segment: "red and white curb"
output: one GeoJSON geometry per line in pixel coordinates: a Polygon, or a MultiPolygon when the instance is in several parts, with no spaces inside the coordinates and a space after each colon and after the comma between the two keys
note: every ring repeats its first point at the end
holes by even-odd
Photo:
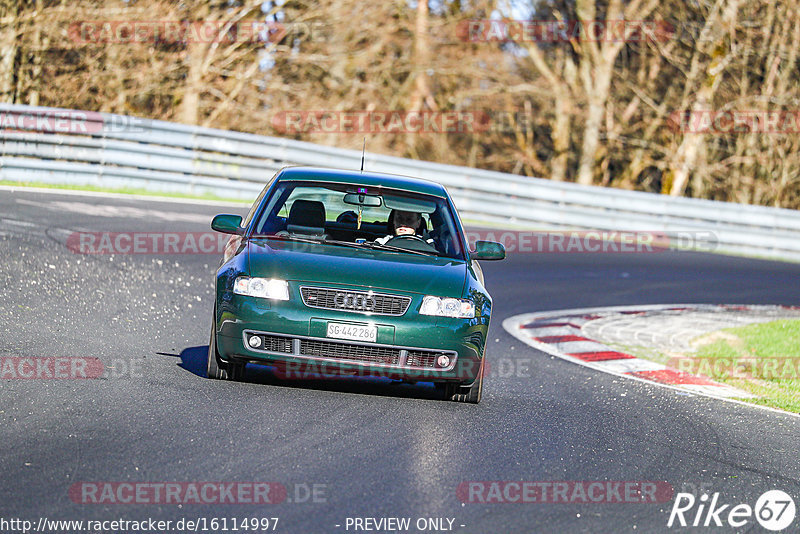
{"type": "MultiPolygon", "coordinates": [[[[730,311],[757,311],[761,306],[719,305],[647,305],[643,306],[609,307],[552,311],[524,314],[511,317],[503,321],[504,329],[522,342],[546,353],[580,365],[622,377],[649,382],[697,394],[719,398],[753,398],[751,394],[730,386],[668,367],[662,364],[639,358],[616,350],[587,336],[584,327],[593,321],[615,316],[644,316],[668,312],[684,314],[709,310],[730,311]]],[[[788,312],[796,312],[796,308],[771,306],[770,309],[784,309],[788,312]]]]}

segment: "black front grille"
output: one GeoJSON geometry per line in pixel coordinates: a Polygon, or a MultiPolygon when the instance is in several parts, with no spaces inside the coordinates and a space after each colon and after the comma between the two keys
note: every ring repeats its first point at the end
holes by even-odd
{"type": "Polygon", "coordinates": [[[324,341],[301,339],[300,344],[300,355],[303,356],[349,360],[372,363],[397,365],[399,362],[400,350],[395,348],[324,341]]]}
{"type": "MultiPolygon", "coordinates": [[[[413,367],[433,368],[437,367],[436,363],[436,359],[443,353],[426,351],[413,350],[408,352],[407,359],[407,365],[413,367]]],[[[452,359],[452,355],[448,355],[452,359]]]]}
{"type": "Polygon", "coordinates": [[[268,334],[246,333],[245,337],[246,343],[249,348],[261,351],[277,353],[284,353],[289,354],[293,353],[293,345],[291,337],[286,337],[268,334]],[[261,343],[258,347],[254,347],[251,342],[252,337],[257,337],[261,339],[261,343]]]}
{"type": "Polygon", "coordinates": [[[404,353],[405,357],[403,368],[443,370],[437,363],[438,356],[445,355],[449,357],[452,365],[458,355],[451,351],[433,350],[351,342],[338,341],[320,338],[310,338],[261,332],[245,331],[243,341],[248,348],[257,352],[278,353],[303,358],[321,358],[366,364],[400,366],[404,353]],[[261,343],[257,348],[250,345],[250,339],[254,336],[261,338],[261,343]]]}
{"type": "Polygon", "coordinates": [[[303,301],[306,306],[317,308],[347,311],[353,311],[361,313],[371,313],[377,315],[401,316],[407,311],[411,301],[410,297],[383,294],[366,291],[357,291],[327,288],[300,287],[303,301]]]}
{"type": "Polygon", "coordinates": [[[269,335],[261,336],[264,343],[261,348],[266,351],[273,352],[278,352],[291,354],[293,351],[292,342],[291,338],[269,335]]]}

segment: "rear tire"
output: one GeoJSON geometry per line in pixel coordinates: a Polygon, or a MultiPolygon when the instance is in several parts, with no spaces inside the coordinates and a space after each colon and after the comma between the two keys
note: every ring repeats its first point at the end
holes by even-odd
{"type": "Polygon", "coordinates": [[[455,402],[470,403],[475,404],[479,403],[482,397],[482,389],[484,369],[485,354],[483,360],[482,358],[478,375],[472,385],[468,386],[463,386],[459,384],[445,383],[439,387],[444,391],[445,399],[455,402]]]}
{"type": "Polygon", "coordinates": [[[230,361],[226,363],[219,361],[216,342],[216,333],[213,323],[209,343],[207,361],[207,377],[211,379],[241,381],[244,377],[246,363],[230,361]]]}

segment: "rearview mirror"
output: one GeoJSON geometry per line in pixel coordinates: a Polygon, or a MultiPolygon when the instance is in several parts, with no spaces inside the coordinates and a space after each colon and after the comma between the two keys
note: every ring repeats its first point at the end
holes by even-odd
{"type": "Polygon", "coordinates": [[[211,228],[216,231],[228,234],[233,234],[240,235],[243,233],[244,229],[240,226],[242,222],[242,217],[238,215],[224,214],[219,214],[214,217],[211,224],[211,228]]]}
{"type": "Polygon", "coordinates": [[[364,193],[346,193],[343,200],[347,204],[365,207],[380,207],[382,204],[382,200],[380,196],[368,195],[364,193]]]}
{"type": "Polygon", "coordinates": [[[488,241],[476,241],[474,251],[470,252],[470,258],[478,260],[501,260],[505,258],[506,254],[504,246],[500,243],[488,241]]]}

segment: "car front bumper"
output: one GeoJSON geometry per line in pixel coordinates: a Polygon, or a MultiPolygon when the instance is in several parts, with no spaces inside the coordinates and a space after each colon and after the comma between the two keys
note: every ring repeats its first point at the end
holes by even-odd
{"type": "Polygon", "coordinates": [[[218,306],[216,321],[218,351],[223,360],[235,359],[278,366],[289,376],[299,378],[321,375],[364,375],[418,381],[473,383],[479,372],[488,325],[488,317],[462,319],[422,316],[416,312],[416,301],[403,316],[372,316],[345,311],[313,309],[296,300],[273,302],[228,293],[218,306]],[[374,325],[377,329],[377,342],[351,341],[326,337],[328,321],[356,325],[374,325]],[[247,340],[254,335],[261,337],[263,341],[258,348],[251,347],[247,340]],[[445,367],[437,364],[440,355],[446,355],[450,361],[445,367]]]}

